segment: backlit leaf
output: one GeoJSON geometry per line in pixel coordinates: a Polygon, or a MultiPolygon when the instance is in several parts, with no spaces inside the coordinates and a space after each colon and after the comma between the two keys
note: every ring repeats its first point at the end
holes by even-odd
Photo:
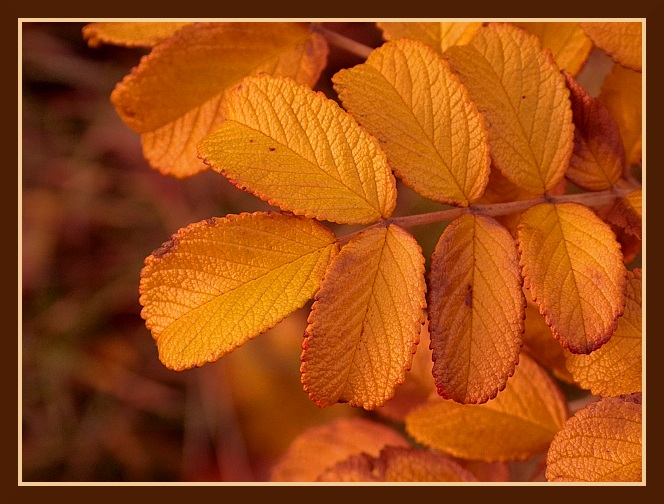
{"type": "Polygon", "coordinates": [[[255,213],[208,220],[192,224],[182,229],[146,259],[140,282],[140,302],[143,307],[141,314],[157,343],[160,359],[169,369],[182,370],[214,361],[266,330],[303,305],[315,294],[327,266],[337,249],[334,235],[319,223],[306,218],[272,213],[255,213]]]}
{"type": "Polygon", "coordinates": [[[185,26],[192,24],[191,22],[96,22],[85,25],[82,29],[82,35],[90,47],[98,47],[104,44],[108,44],[129,47],[152,47],[166,39],[185,26]]]}
{"type": "Polygon", "coordinates": [[[480,22],[377,22],[376,25],[382,31],[384,39],[389,41],[404,38],[421,41],[440,54],[441,54],[449,47],[453,45],[460,45],[468,43],[481,24],[480,22]]]}
{"type": "Polygon", "coordinates": [[[518,22],[514,24],[537,36],[542,46],[550,50],[559,68],[565,70],[575,76],[579,73],[588,58],[593,47],[593,43],[578,23],[574,22],[518,22]]]}
{"type": "Polygon", "coordinates": [[[411,366],[424,317],[425,299],[424,260],[419,244],[407,231],[395,225],[367,228],[346,244],[330,265],[311,311],[303,345],[301,372],[304,389],[321,408],[340,402],[347,402],[351,405],[371,409],[382,405],[394,395],[395,387],[404,381],[405,373],[411,366]]]}
{"type": "Polygon", "coordinates": [[[613,396],[626,395],[642,391],[642,278],[640,269],[628,272],[628,281],[626,291],[626,304],[623,316],[619,320],[618,327],[608,343],[601,348],[588,355],[570,355],[567,361],[567,367],[581,387],[590,390],[594,395],[603,396],[613,396]]]}
{"type": "Polygon", "coordinates": [[[462,403],[483,403],[495,397],[513,373],[519,358],[524,327],[525,300],[522,289],[522,280],[515,241],[505,228],[488,216],[465,214],[451,222],[444,230],[431,258],[428,311],[434,362],[433,373],[438,392],[442,397],[462,403]]]}
{"type": "Polygon", "coordinates": [[[524,282],[552,330],[553,336],[570,352],[587,354],[599,348],[610,339],[623,312],[625,302],[623,292],[626,275],[619,244],[609,226],[587,207],[574,203],[542,203],[532,207],[523,214],[517,232],[524,282]]]}
{"type": "Polygon", "coordinates": [[[625,163],[625,153],[618,126],[602,102],[588,94],[570,75],[566,74],[567,84],[569,88],[575,126],[575,136],[574,149],[566,176],[574,183],[587,190],[598,191],[610,189],[621,177],[625,163]]]}
{"type": "Polygon", "coordinates": [[[564,176],[573,148],[573,122],[568,90],[550,51],[542,50],[538,38],[511,24],[492,24],[479,29],[468,45],[450,47],[444,55],[468,89],[471,97],[487,121],[492,161],[511,182],[534,194],[541,194],[555,188],[564,176]]]}
{"type": "Polygon", "coordinates": [[[236,87],[244,77],[262,72],[292,77],[300,83],[314,85],[327,61],[328,45],[320,35],[309,33],[306,24],[259,22],[254,23],[234,22],[226,23],[212,22],[194,24],[180,29],[171,37],[155,47],[150,54],[143,58],[138,66],[118,84],[111,95],[111,100],[122,120],[131,128],[141,134],[144,154],[152,166],[164,173],[180,177],[191,176],[205,169],[205,165],[197,158],[197,143],[220,125],[224,118],[224,103],[228,92],[236,87]]]}
{"type": "Polygon", "coordinates": [[[384,446],[409,447],[409,442],[394,429],[386,425],[361,418],[343,418],[305,431],[296,438],[272,468],[271,481],[314,481],[328,468],[354,455],[365,453],[370,456],[378,456],[384,446]]]}
{"type": "Polygon", "coordinates": [[[514,375],[508,380],[506,388],[497,395],[495,399],[483,404],[463,404],[433,396],[428,403],[411,412],[406,418],[406,430],[417,442],[458,457],[490,461],[524,460],[546,449],[567,418],[568,414],[564,396],[547,373],[534,362],[528,355],[522,354],[514,375]]]}
{"type": "Polygon", "coordinates": [[[618,63],[634,70],[640,71],[642,67],[642,22],[581,22],[581,26],[592,40],[596,46],[603,50],[618,63]]]}
{"type": "Polygon", "coordinates": [[[396,176],[402,179],[404,183],[425,197],[444,203],[459,206],[466,206],[481,195],[487,183],[490,162],[488,141],[483,119],[472,102],[463,86],[439,55],[419,41],[400,40],[384,44],[381,48],[374,50],[364,64],[339,71],[332,79],[343,105],[380,143],[396,176]]]}
{"type": "Polygon", "coordinates": [[[546,474],[547,480],[557,482],[618,482],[641,481],[642,477],[642,406],[640,400],[616,398],[603,398],[598,402],[592,403],[580,410],[565,423],[561,431],[557,433],[548,451],[546,474]]]}
{"type": "Polygon", "coordinates": [[[236,185],[285,210],[319,219],[351,224],[366,224],[390,216],[396,204],[396,183],[378,142],[363,129],[333,101],[290,79],[265,75],[246,79],[228,102],[227,119],[219,129],[201,142],[199,150],[205,161],[236,185]]]}
{"type": "Polygon", "coordinates": [[[398,447],[385,447],[377,458],[364,453],[350,457],[323,472],[317,481],[328,482],[474,482],[478,479],[470,472],[450,457],[443,454],[421,449],[398,447]]]}

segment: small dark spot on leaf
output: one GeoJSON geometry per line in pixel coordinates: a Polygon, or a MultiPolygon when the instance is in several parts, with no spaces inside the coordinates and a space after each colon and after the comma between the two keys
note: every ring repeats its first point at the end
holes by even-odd
{"type": "Polygon", "coordinates": [[[526,95],[522,95],[521,98],[521,99],[525,99],[526,97],[526,95]]]}
{"type": "Polygon", "coordinates": [[[467,286],[468,290],[467,294],[465,298],[465,302],[466,306],[471,307],[472,307],[472,296],[473,298],[472,289],[472,285],[469,285],[467,286]]]}
{"type": "Polygon", "coordinates": [[[268,147],[268,148],[270,152],[273,152],[277,149],[273,147],[272,147],[268,147]]]}
{"type": "Polygon", "coordinates": [[[152,252],[152,256],[156,258],[161,258],[169,252],[174,248],[176,244],[176,240],[170,240],[165,242],[157,249],[152,252]]]}
{"type": "Polygon", "coordinates": [[[253,143],[255,141],[253,139],[249,139],[249,143],[253,143]]]}

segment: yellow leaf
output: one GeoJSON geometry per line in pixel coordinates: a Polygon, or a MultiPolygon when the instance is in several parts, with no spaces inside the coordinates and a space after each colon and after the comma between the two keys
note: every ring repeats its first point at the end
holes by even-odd
{"type": "Polygon", "coordinates": [[[418,343],[425,306],[424,259],[418,243],[407,231],[395,225],[367,228],[342,248],[330,265],[311,311],[303,345],[301,372],[305,391],[322,408],[342,401],[371,410],[382,405],[394,395],[395,387],[404,381],[405,371],[409,369],[418,343]]]}
{"type": "Polygon", "coordinates": [[[460,45],[468,43],[481,24],[480,22],[377,22],[376,25],[382,32],[385,40],[395,40],[403,38],[418,40],[428,45],[435,51],[441,54],[449,47],[453,45],[460,45]]]}
{"type": "Polygon", "coordinates": [[[593,47],[593,43],[578,23],[574,22],[518,22],[513,23],[540,38],[541,46],[550,50],[559,68],[565,70],[575,76],[580,72],[588,58],[593,47]]]}
{"type": "Polygon", "coordinates": [[[151,165],[163,173],[181,177],[190,176],[206,168],[197,157],[196,144],[208,134],[216,129],[223,120],[226,94],[237,86],[244,77],[264,72],[292,77],[300,83],[314,85],[327,62],[328,46],[320,35],[309,33],[306,24],[261,22],[253,23],[236,22],[226,23],[195,23],[180,29],[171,37],[155,47],[132,72],[119,83],[111,94],[111,100],[122,120],[141,135],[144,153],[151,165]]]}
{"type": "Polygon", "coordinates": [[[546,477],[548,481],[561,482],[627,482],[642,481],[642,407],[640,399],[636,398],[603,398],[598,402],[590,404],[578,412],[564,424],[563,428],[555,437],[548,451],[547,460],[546,477]]]}
{"type": "Polygon", "coordinates": [[[82,35],[90,47],[98,47],[104,44],[108,44],[129,47],[152,47],[166,39],[185,26],[192,24],[191,22],[97,22],[85,25],[82,29],[82,35]]]}
{"type": "Polygon", "coordinates": [[[378,456],[384,446],[409,447],[409,442],[393,428],[376,422],[360,418],[344,418],[306,430],[292,442],[287,451],[283,454],[272,468],[271,481],[316,481],[317,477],[327,469],[353,455],[365,453],[371,456],[378,456]]]}
{"type": "Polygon", "coordinates": [[[588,355],[570,355],[567,360],[567,367],[582,388],[590,390],[596,396],[613,396],[626,395],[642,391],[642,277],[640,269],[628,272],[628,281],[626,291],[626,304],[623,316],[620,318],[617,329],[607,344],[588,355]]]}
{"type": "Polygon", "coordinates": [[[434,365],[433,374],[440,396],[462,403],[483,403],[495,397],[513,373],[519,358],[524,328],[525,302],[516,244],[509,232],[489,216],[465,214],[451,222],[445,229],[431,257],[428,309],[434,365]]]}
{"type": "Polygon", "coordinates": [[[488,141],[483,119],[463,86],[439,55],[419,41],[400,40],[384,44],[381,48],[374,50],[364,64],[340,71],[331,78],[344,107],[373,135],[378,139],[396,176],[420,194],[435,201],[457,206],[466,206],[480,197],[488,181],[490,159],[488,141]]]}
{"type": "Polygon", "coordinates": [[[597,99],[590,96],[569,74],[565,74],[570,92],[575,128],[575,137],[574,149],[566,176],[574,183],[587,190],[598,191],[610,189],[621,178],[625,164],[625,153],[618,126],[604,105],[597,99]]]}
{"type": "Polygon", "coordinates": [[[215,132],[201,142],[199,152],[206,162],[236,185],[285,210],[315,218],[350,224],[368,224],[390,216],[396,205],[396,183],[384,154],[376,141],[333,101],[303,85],[299,85],[290,79],[265,75],[246,79],[228,102],[227,121],[215,132]]]}
{"type": "Polygon", "coordinates": [[[534,194],[542,194],[553,189],[563,179],[573,148],[573,127],[569,93],[562,76],[549,51],[542,50],[538,38],[511,24],[491,24],[479,29],[468,45],[450,47],[444,55],[468,89],[471,97],[487,121],[492,162],[511,182],[534,194]]]}
{"type": "Polygon", "coordinates": [[[304,305],[316,292],[329,261],[337,252],[335,237],[329,230],[313,220],[295,216],[270,213],[255,213],[208,220],[192,224],[182,229],[146,259],[140,282],[140,302],[143,307],[141,314],[157,343],[160,359],[166,367],[178,371],[215,361],[257,335],[272,327],[287,315],[304,305]]]}
{"type": "Polygon", "coordinates": [[[594,44],[612,57],[614,61],[624,66],[641,72],[642,64],[642,22],[581,22],[581,26],[592,40],[594,44]]]}
{"type": "Polygon", "coordinates": [[[610,339],[623,312],[625,302],[623,292],[626,276],[626,271],[619,245],[609,226],[587,207],[574,203],[542,203],[532,207],[523,214],[517,232],[522,268],[525,284],[551,329],[554,337],[570,352],[587,354],[599,348],[610,339]]]}
{"type": "Polygon", "coordinates": [[[546,449],[567,418],[568,413],[564,397],[548,374],[526,355],[522,354],[514,375],[508,380],[506,388],[497,395],[495,399],[483,404],[463,404],[433,396],[428,403],[411,412],[406,418],[406,430],[417,442],[458,457],[489,461],[524,460],[546,449]]]}
{"type": "Polygon", "coordinates": [[[426,450],[411,448],[387,446],[383,449],[377,458],[364,453],[352,456],[328,469],[322,473],[317,480],[323,482],[474,482],[478,481],[476,477],[452,458],[445,455],[426,450]]]}
{"type": "Polygon", "coordinates": [[[640,164],[642,155],[642,74],[615,63],[610,73],[605,79],[600,92],[599,99],[607,108],[613,118],[619,126],[628,164],[640,164]]]}

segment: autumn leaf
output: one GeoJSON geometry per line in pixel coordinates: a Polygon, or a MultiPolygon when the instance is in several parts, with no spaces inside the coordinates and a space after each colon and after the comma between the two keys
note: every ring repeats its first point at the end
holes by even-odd
{"type": "Polygon", "coordinates": [[[513,25],[493,23],[479,29],[468,45],[449,47],[444,55],[467,88],[471,97],[487,121],[492,162],[514,184],[534,194],[542,194],[555,188],[564,176],[573,148],[573,122],[568,89],[549,51],[541,49],[538,38],[513,25]]]}
{"type": "Polygon", "coordinates": [[[377,142],[333,101],[303,85],[286,78],[265,75],[246,79],[228,102],[227,119],[219,129],[201,142],[199,149],[202,159],[236,185],[285,210],[310,217],[348,224],[368,224],[390,216],[396,205],[396,183],[384,154],[377,142]]]}
{"type": "Polygon", "coordinates": [[[89,46],[95,48],[105,44],[129,47],[144,47],[151,48],[166,39],[185,26],[192,24],[191,22],[96,22],[85,25],[82,29],[83,38],[87,41],[89,46]]]}
{"type": "Polygon", "coordinates": [[[641,71],[642,65],[642,22],[583,22],[579,24],[592,40],[594,44],[605,52],[618,63],[633,70],[641,71]]]}
{"type": "Polygon", "coordinates": [[[575,81],[571,75],[565,74],[570,92],[575,128],[575,137],[574,149],[566,175],[572,182],[585,189],[593,191],[609,190],[621,178],[625,164],[625,153],[618,126],[600,100],[592,97],[575,81]]]}
{"type": "Polygon", "coordinates": [[[603,216],[603,219],[609,223],[625,231],[626,233],[635,237],[640,241],[642,238],[642,189],[636,189],[626,194],[623,198],[618,198],[603,216]]]}
{"type": "Polygon", "coordinates": [[[382,405],[394,395],[395,387],[403,382],[419,340],[420,330],[424,317],[425,299],[424,260],[419,244],[408,232],[396,225],[367,228],[345,245],[331,263],[311,310],[303,344],[301,372],[305,392],[322,408],[341,401],[370,410],[382,405]]]}
{"type": "Polygon", "coordinates": [[[640,268],[628,272],[628,282],[626,286],[626,304],[623,316],[620,318],[617,329],[609,341],[601,348],[588,355],[569,355],[567,362],[567,367],[580,387],[590,390],[592,394],[599,396],[613,396],[626,395],[642,391],[642,277],[640,268]]]}
{"type": "Polygon", "coordinates": [[[462,403],[483,403],[495,397],[504,387],[519,360],[524,322],[525,299],[522,290],[522,280],[516,244],[509,232],[489,216],[465,214],[450,223],[445,229],[431,257],[428,311],[434,362],[433,373],[438,392],[442,397],[462,403]]]}
{"type": "Polygon", "coordinates": [[[552,330],[553,335],[569,352],[587,354],[603,346],[611,337],[623,312],[625,302],[623,292],[626,271],[619,245],[609,226],[587,207],[574,203],[542,203],[532,207],[523,214],[517,232],[524,282],[552,330]]]}
{"type": "Polygon", "coordinates": [[[314,481],[328,468],[354,455],[365,453],[370,456],[378,456],[382,448],[387,446],[404,447],[410,447],[409,442],[393,428],[380,423],[361,418],[343,418],[319,426],[310,428],[301,433],[291,444],[285,453],[280,457],[272,468],[270,480],[274,482],[296,481],[307,482],[314,481]]]}
{"type": "Polygon", "coordinates": [[[321,224],[306,218],[274,213],[255,213],[208,220],[192,224],[182,229],[146,259],[140,282],[140,302],[143,307],[141,314],[157,343],[160,359],[166,367],[178,371],[212,362],[266,330],[303,305],[316,293],[328,263],[337,251],[335,236],[321,224]]]}
{"type": "Polygon", "coordinates": [[[406,431],[419,443],[458,457],[488,461],[525,460],[546,449],[567,418],[568,414],[564,396],[547,373],[527,355],[522,354],[514,375],[508,380],[506,388],[498,394],[496,398],[483,404],[463,404],[441,398],[435,395],[424,405],[414,410],[406,418],[406,431]]]}
{"type": "Polygon", "coordinates": [[[306,85],[315,85],[327,60],[328,48],[325,39],[309,31],[305,23],[227,23],[213,22],[195,24],[181,28],[171,37],[155,47],[132,72],[119,83],[111,94],[111,100],[122,120],[131,128],[141,134],[144,155],[153,167],[166,174],[182,178],[195,174],[207,168],[197,157],[197,143],[219,126],[223,120],[226,97],[245,77],[263,72],[288,76],[306,85]]]}
{"type": "Polygon", "coordinates": [[[490,162],[488,141],[483,119],[463,86],[444,60],[430,48],[418,41],[398,40],[373,51],[365,63],[336,73],[332,80],[344,107],[373,135],[378,139],[396,176],[420,194],[435,201],[457,206],[466,206],[480,197],[487,183],[490,162]]]}
{"type": "Polygon", "coordinates": [[[604,398],[581,409],[564,424],[562,429],[555,437],[547,453],[546,477],[548,481],[559,482],[613,482],[642,481],[642,407],[640,399],[637,394],[634,398],[604,398]]]}
{"type": "Polygon", "coordinates": [[[405,38],[414,40],[418,40],[429,46],[439,54],[443,54],[447,48],[453,45],[462,45],[468,43],[482,23],[478,22],[377,22],[376,25],[381,31],[385,40],[390,41],[405,38]]]}

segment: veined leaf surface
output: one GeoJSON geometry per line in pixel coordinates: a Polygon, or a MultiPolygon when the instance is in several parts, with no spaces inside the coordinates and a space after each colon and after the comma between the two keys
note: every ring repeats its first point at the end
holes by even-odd
{"type": "Polygon", "coordinates": [[[462,404],[433,395],[428,403],[416,409],[406,417],[406,431],[419,443],[461,458],[491,461],[524,460],[543,450],[548,446],[567,418],[568,414],[565,398],[548,374],[527,355],[522,354],[514,375],[508,380],[506,388],[498,394],[496,398],[483,404],[462,404]]]}
{"type": "Polygon", "coordinates": [[[617,63],[637,71],[641,71],[642,65],[642,22],[582,22],[581,26],[597,46],[611,56],[617,63]]]}
{"type": "Polygon", "coordinates": [[[625,303],[623,292],[626,276],[626,272],[619,244],[609,226],[587,207],[574,203],[542,203],[532,207],[523,214],[517,232],[525,285],[531,292],[533,300],[537,303],[556,339],[570,352],[587,354],[599,348],[610,339],[623,312],[625,303]]]}
{"type": "Polygon", "coordinates": [[[548,481],[561,482],[612,482],[642,481],[642,408],[640,394],[625,398],[603,398],[598,402],[590,404],[578,412],[564,424],[562,429],[554,438],[548,451],[546,461],[546,477],[548,481]]]}
{"type": "Polygon", "coordinates": [[[218,130],[200,143],[199,150],[205,161],[236,185],[285,210],[310,217],[348,224],[368,224],[390,216],[396,204],[396,183],[384,154],[376,141],[333,101],[290,79],[265,75],[246,79],[228,102],[227,120],[218,130]]]}
{"type": "Polygon", "coordinates": [[[424,318],[425,298],[424,261],[419,244],[408,232],[396,225],[367,228],[346,244],[331,263],[311,311],[303,345],[301,372],[304,389],[318,406],[323,407],[343,402],[370,410],[382,405],[394,395],[395,387],[404,381],[406,370],[410,369],[424,318]]]}
{"type": "Polygon", "coordinates": [[[89,47],[98,47],[104,44],[108,44],[129,47],[152,47],[166,39],[185,26],[192,24],[191,22],[96,22],[85,25],[82,30],[83,37],[88,43],[89,47]]]}
{"type": "Polygon", "coordinates": [[[525,305],[517,247],[513,238],[507,230],[489,216],[465,214],[451,222],[445,229],[431,257],[428,312],[434,363],[433,374],[440,396],[462,403],[482,403],[494,398],[505,385],[518,363],[524,329],[525,305]]]}
{"type": "Polygon", "coordinates": [[[328,48],[325,40],[320,36],[309,32],[305,23],[276,23],[213,22],[195,24],[181,28],[171,37],[155,47],[132,72],[119,83],[111,94],[111,100],[122,120],[131,128],[141,134],[144,154],[152,165],[164,173],[185,178],[206,168],[197,157],[196,145],[199,141],[217,128],[224,118],[224,103],[228,92],[236,87],[244,77],[262,72],[289,76],[302,83],[314,85],[327,61],[328,48]]]}
{"type": "Polygon", "coordinates": [[[479,29],[468,45],[450,47],[444,55],[468,89],[471,97],[487,121],[492,161],[501,172],[516,185],[534,194],[542,194],[556,187],[564,176],[573,148],[573,122],[568,89],[550,52],[541,48],[538,38],[511,24],[491,24],[479,29]]]}
{"type": "Polygon", "coordinates": [[[488,140],[483,119],[464,87],[440,55],[419,41],[400,40],[384,44],[381,48],[374,50],[364,64],[339,71],[332,79],[344,107],[373,135],[378,138],[397,177],[420,194],[433,200],[457,206],[466,206],[480,197],[488,181],[490,160],[488,140]]]}
{"type": "Polygon", "coordinates": [[[453,45],[460,45],[468,43],[481,24],[480,22],[377,22],[376,25],[382,31],[384,39],[389,41],[404,38],[420,41],[429,46],[435,51],[441,54],[449,47],[453,45]]]}
{"type": "Polygon", "coordinates": [[[269,213],[255,213],[208,220],[192,224],[182,229],[146,259],[140,282],[140,301],[143,307],[141,314],[157,343],[160,358],[165,366],[178,371],[215,361],[257,335],[272,327],[283,318],[304,305],[316,292],[329,261],[337,251],[335,236],[327,228],[312,220],[297,216],[269,213]]]}

